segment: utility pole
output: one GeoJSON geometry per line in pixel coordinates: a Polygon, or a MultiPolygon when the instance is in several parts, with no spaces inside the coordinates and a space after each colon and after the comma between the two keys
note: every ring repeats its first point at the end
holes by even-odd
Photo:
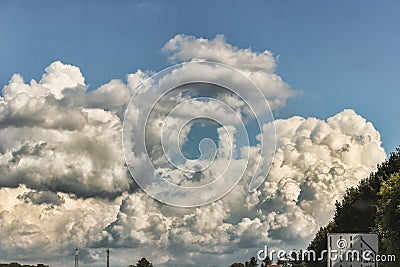
{"type": "Polygon", "coordinates": [[[79,264],[78,257],[79,252],[76,246],[75,253],[75,267],[79,267],[79,264]]]}
{"type": "Polygon", "coordinates": [[[109,255],[110,251],[108,247],[106,251],[107,253],[107,267],[109,267],[109,255]]]}

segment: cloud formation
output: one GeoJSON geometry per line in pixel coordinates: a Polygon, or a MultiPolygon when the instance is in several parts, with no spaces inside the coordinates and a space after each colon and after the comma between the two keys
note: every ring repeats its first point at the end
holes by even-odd
{"type": "MultiPolygon", "coordinates": [[[[4,86],[1,100],[0,135],[1,164],[0,169],[0,187],[17,187],[22,183],[32,189],[71,193],[79,197],[118,195],[128,189],[131,182],[127,175],[124,165],[121,146],[121,121],[115,112],[107,111],[104,107],[98,108],[90,107],[93,100],[92,95],[97,96],[104,95],[108,88],[115,88],[113,82],[100,88],[100,92],[85,94],[85,88],[84,79],[79,68],[54,61],[45,71],[41,80],[37,82],[33,80],[28,84],[24,83],[22,77],[17,74],[12,77],[8,85],[4,86]],[[76,106],[67,99],[73,93],[80,94],[91,101],[85,101],[87,105],[76,106]]],[[[108,102],[108,107],[112,108],[112,102],[103,99],[104,103],[108,102]]],[[[117,97],[114,101],[121,100],[117,97]]],[[[101,107],[100,101],[96,102],[101,107]]]]}
{"type": "Polygon", "coordinates": [[[212,40],[179,34],[167,42],[163,49],[164,53],[169,54],[169,61],[175,62],[189,61],[195,59],[205,59],[229,65],[240,70],[258,85],[267,99],[272,109],[284,106],[287,99],[296,95],[296,91],[292,90],[288,84],[278,75],[274,72],[277,64],[273,53],[267,50],[263,51],[262,53],[254,52],[249,48],[245,49],[240,49],[226,42],[224,35],[218,35],[212,40]]]}
{"type": "MultiPolygon", "coordinates": [[[[150,74],[139,70],[127,76],[126,81],[113,80],[93,91],[88,91],[84,78],[78,67],[54,61],[45,71],[41,80],[27,83],[16,73],[3,88],[0,107],[0,255],[3,260],[39,260],[62,266],[71,262],[74,246],[81,247],[81,259],[85,266],[96,266],[104,262],[105,248],[111,246],[113,266],[127,266],[139,258],[145,255],[159,266],[188,266],[201,262],[224,265],[247,258],[265,244],[278,248],[291,248],[306,245],[319,227],[326,224],[333,214],[335,200],[341,197],[346,189],[367,176],[385,157],[379,133],[372,124],[352,110],[345,110],[325,120],[297,117],[275,121],[277,146],[274,162],[268,177],[258,189],[251,194],[247,192],[248,179],[242,179],[230,193],[214,203],[196,208],[186,209],[176,208],[159,203],[140,190],[132,190],[136,186],[128,174],[123,156],[121,134],[124,111],[132,93],[138,93],[137,85],[150,74]]],[[[231,46],[220,34],[214,40],[178,35],[166,43],[163,50],[175,61],[189,61],[197,58],[213,60],[238,68],[255,81],[270,102],[272,109],[283,107],[287,99],[296,94],[274,71],[276,63],[273,53],[266,51],[259,53],[231,46]]],[[[242,147],[254,158],[260,151],[257,146],[242,147]]],[[[242,107],[236,98],[227,97],[226,103],[242,107]]],[[[186,99],[184,94],[173,96],[177,99],[186,99]]],[[[271,128],[274,124],[265,124],[265,129],[271,128]]],[[[154,155],[160,153],[154,145],[154,155]]],[[[266,143],[269,137],[264,135],[266,143]]]]}

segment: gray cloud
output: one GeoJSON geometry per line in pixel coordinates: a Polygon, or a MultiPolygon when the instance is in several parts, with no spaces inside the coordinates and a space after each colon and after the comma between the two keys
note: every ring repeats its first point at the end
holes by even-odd
{"type": "Polygon", "coordinates": [[[46,204],[58,205],[58,206],[65,202],[63,198],[61,197],[56,193],[49,191],[38,191],[40,192],[34,191],[30,191],[22,194],[23,195],[18,196],[18,198],[23,199],[25,202],[30,203],[37,205],[46,204]]]}
{"type": "MultiPolygon", "coordinates": [[[[33,189],[59,192],[72,193],[79,197],[109,197],[116,196],[129,189],[132,181],[127,175],[122,155],[121,140],[121,121],[116,112],[108,111],[105,107],[95,108],[90,100],[95,93],[85,94],[85,86],[83,77],[78,68],[58,62],[54,62],[48,67],[40,82],[33,81],[26,85],[20,75],[14,75],[8,84],[3,89],[3,95],[1,99],[0,134],[1,146],[0,185],[4,187],[16,187],[21,183],[33,189]],[[84,105],[78,106],[72,101],[67,101],[70,94],[79,96],[77,102],[84,105]]],[[[118,91],[111,83],[100,88],[97,96],[108,89],[118,91]]],[[[108,101],[110,109],[118,104],[112,104],[108,101]]],[[[123,101],[120,97],[113,101],[123,101]]],[[[100,105],[101,100],[97,100],[96,104],[100,105]]],[[[122,85],[121,90],[128,88],[122,85]]]]}

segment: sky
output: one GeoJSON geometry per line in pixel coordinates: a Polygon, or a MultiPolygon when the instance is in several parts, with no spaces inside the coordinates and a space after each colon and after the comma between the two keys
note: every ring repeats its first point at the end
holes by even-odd
{"type": "MultiPolygon", "coordinates": [[[[335,200],[340,198],[348,187],[363,179],[398,146],[400,84],[397,78],[400,67],[399,1],[206,1],[54,1],[0,0],[0,82],[2,89],[0,101],[0,261],[43,262],[59,267],[69,263],[75,246],[80,246],[82,266],[97,266],[103,262],[105,248],[111,247],[115,266],[127,266],[145,255],[158,266],[196,266],[200,261],[212,266],[226,266],[235,261],[242,261],[251,256],[266,243],[277,248],[305,247],[320,226],[324,226],[333,214],[335,200]],[[157,72],[176,63],[187,62],[198,58],[203,58],[232,66],[254,80],[268,100],[276,122],[276,152],[273,165],[267,156],[271,169],[268,177],[254,193],[247,192],[248,179],[240,182],[226,196],[211,204],[195,208],[177,208],[156,201],[139,189],[126,168],[122,147],[121,132],[141,121],[151,97],[146,88],[141,93],[143,102],[127,103],[140,82],[157,72]],[[130,115],[131,124],[122,125],[125,109],[130,115]]],[[[178,184],[194,183],[198,185],[209,181],[226,161],[226,136],[213,124],[211,134],[221,152],[215,161],[216,167],[198,176],[181,176],[164,164],[158,142],[157,119],[166,117],[162,110],[170,104],[161,101],[159,117],[149,121],[150,141],[158,171],[178,184]]],[[[239,167],[247,151],[252,159],[264,154],[253,143],[243,147],[233,162],[239,167]]],[[[205,129],[195,124],[188,128],[186,143],[190,140],[197,144],[205,129]]],[[[147,175],[146,169],[133,154],[128,163],[129,170],[147,175]]],[[[171,130],[184,121],[187,112],[196,117],[202,109],[189,108],[184,115],[180,114],[171,125],[171,130]]],[[[230,74],[210,67],[222,82],[229,84],[230,74]]],[[[194,68],[176,68],[188,79],[199,72],[194,68]]],[[[215,115],[230,127],[238,126],[224,113],[215,115]]],[[[212,92],[218,100],[236,103],[237,99],[223,97],[217,89],[212,92]]],[[[182,103],[191,95],[171,95],[175,103],[182,103]]],[[[272,130],[272,124],[264,123],[262,128],[267,132],[272,130]]],[[[208,106],[214,110],[217,104],[211,101],[208,106]]],[[[249,169],[257,167],[248,159],[249,169]]],[[[244,113],[243,104],[236,105],[244,113]]],[[[189,169],[190,161],[182,165],[189,169]]],[[[136,136],[130,142],[135,145],[136,136]]]]}
{"type": "Polygon", "coordinates": [[[395,103],[400,94],[397,73],[400,62],[400,37],[397,33],[399,22],[398,13],[399,1],[387,1],[378,4],[374,1],[331,1],[325,2],[303,1],[252,1],[248,4],[241,1],[203,1],[199,2],[175,1],[124,1],[113,2],[109,1],[13,1],[1,0],[0,29],[2,37],[0,60],[2,64],[0,71],[0,81],[4,86],[14,72],[21,73],[27,79],[40,78],[42,70],[56,59],[79,66],[85,75],[88,84],[95,88],[112,78],[121,78],[137,69],[160,70],[169,65],[160,51],[165,42],[177,34],[182,33],[211,39],[217,34],[224,34],[229,42],[239,47],[250,47],[256,51],[269,50],[280,57],[277,71],[293,88],[303,91],[304,95],[291,101],[291,105],[279,113],[277,117],[288,117],[294,115],[326,117],[346,108],[353,108],[373,122],[382,133],[384,146],[388,153],[399,145],[396,134],[400,127],[393,122],[400,109],[395,103]]]}

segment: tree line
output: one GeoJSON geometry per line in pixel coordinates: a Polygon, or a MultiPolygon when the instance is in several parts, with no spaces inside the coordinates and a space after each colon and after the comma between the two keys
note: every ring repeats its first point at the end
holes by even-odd
{"type": "MultiPolygon", "coordinates": [[[[356,187],[352,187],[347,190],[343,199],[336,202],[336,211],[332,220],[325,227],[321,227],[307,249],[314,250],[319,253],[323,250],[327,249],[327,234],[332,233],[361,233],[374,232],[378,233],[379,239],[379,254],[395,255],[397,260],[400,260],[400,154],[400,147],[395,152],[391,153],[389,159],[378,166],[378,170],[370,175],[359,183],[356,187]]],[[[307,262],[306,267],[326,267],[326,259],[322,262],[307,262]]],[[[378,266],[385,267],[395,267],[400,265],[397,262],[385,263],[381,262],[378,266]]]]}
{"type": "Polygon", "coordinates": [[[32,265],[22,265],[16,262],[11,262],[13,263],[4,264],[6,263],[0,263],[0,267],[48,267],[50,266],[42,264],[32,265]]]}
{"type": "MultiPolygon", "coordinates": [[[[244,263],[234,263],[229,267],[255,267],[259,266],[255,257],[251,257],[249,260],[244,263]]],[[[139,260],[136,265],[130,265],[127,267],[153,267],[153,264],[149,262],[146,258],[143,258],[139,260]]],[[[268,257],[261,263],[260,267],[265,267],[270,264],[271,264],[271,261],[268,257]]]]}

